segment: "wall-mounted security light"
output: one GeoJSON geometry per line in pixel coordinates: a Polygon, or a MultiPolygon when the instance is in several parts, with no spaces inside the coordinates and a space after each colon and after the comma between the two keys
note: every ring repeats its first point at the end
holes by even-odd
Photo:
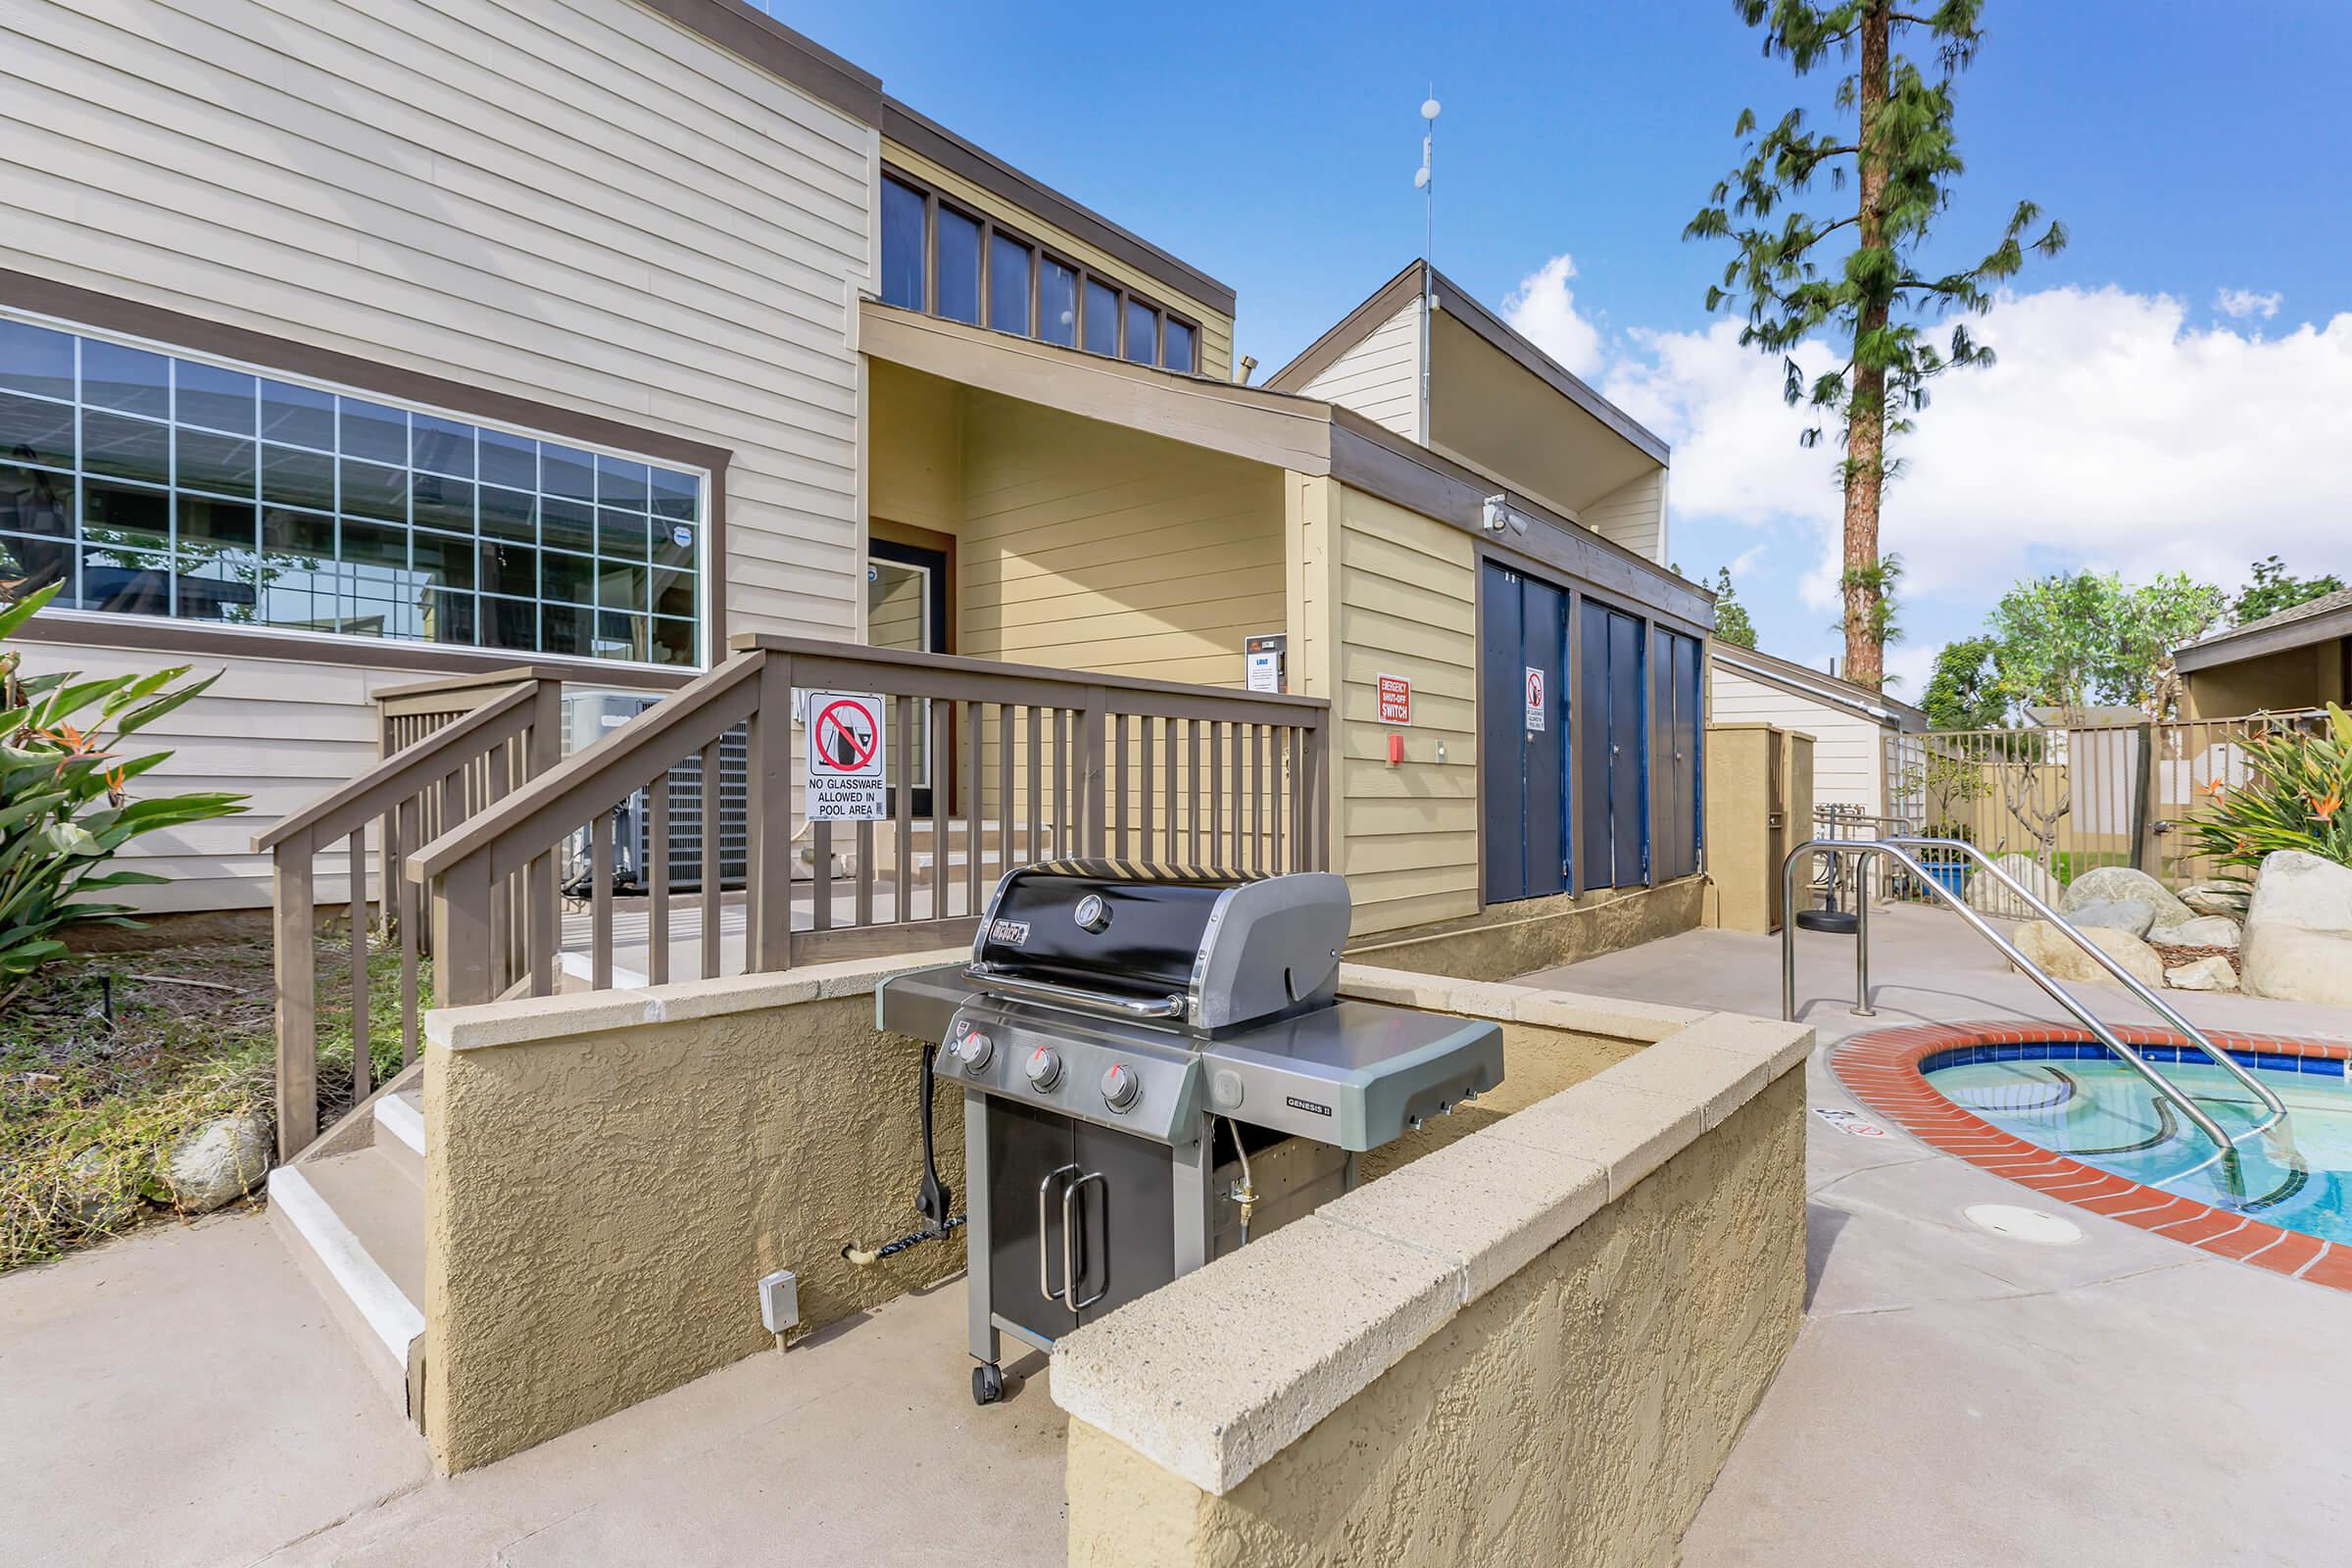
{"type": "Polygon", "coordinates": [[[1482,525],[1486,532],[1499,534],[1507,530],[1524,536],[1530,529],[1527,515],[1508,505],[1507,496],[1497,494],[1485,498],[1482,503],[1482,525]]]}

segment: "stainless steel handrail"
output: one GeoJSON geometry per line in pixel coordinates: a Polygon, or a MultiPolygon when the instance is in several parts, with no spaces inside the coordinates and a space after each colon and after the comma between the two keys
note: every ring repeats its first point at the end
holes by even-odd
{"type": "MultiPolygon", "coordinates": [[[[2233,1191],[2243,1188],[2236,1169],[2237,1145],[2205,1110],[2156,1069],[2064,987],[1934,876],[1903,846],[1952,847],[1973,853],[1973,847],[1954,841],[1905,837],[1899,841],[1811,840],[1793,849],[1784,862],[1783,959],[1784,1018],[1795,1019],[1794,871],[1801,859],[1812,854],[1882,855],[1914,873],[1933,895],[1951,906],[1964,920],[2146,1082],[2154,1093],[2171,1102],[2222,1152],[2233,1191]]],[[[2111,958],[1996,867],[1993,873],[2115,973],[2111,958]]],[[[1857,926],[1857,980],[1862,989],[1860,1010],[1868,1010],[1867,914],[1863,912],[1857,926]]],[[[2275,1116],[2249,1133],[2265,1131],[2278,1119],[2275,1116]]],[[[2159,1010],[2177,1017],[2159,1004],[2159,1010]]]]}
{"type": "Polygon", "coordinates": [[[970,964],[963,970],[964,978],[988,994],[1042,1003],[1122,1019],[1149,1020],[1181,1018],[1187,1005],[1184,997],[1172,995],[1162,999],[1128,999],[1109,996],[1078,988],[1003,973],[981,964],[970,964]]]}

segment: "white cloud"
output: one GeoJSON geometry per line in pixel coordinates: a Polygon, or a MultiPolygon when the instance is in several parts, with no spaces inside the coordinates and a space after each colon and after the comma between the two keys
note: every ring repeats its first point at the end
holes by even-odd
{"type": "Polygon", "coordinates": [[[2235,318],[2258,318],[2268,319],[2275,318],[2282,301],[2282,295],[2277,291],[2265,292],[2229,288],[2223,288],[2217,292],[2215,308],[2223,314],[2235,318]]]}
{"type": "Polygon", "coordinates": [[[1550,259],[1538,270],[1525,276],[1505,299],[1502,315],[1510,324],[1573,373],[1587,378],[1597,372],[1603,360],[1600,330],[1578,311],[1568,282],[1578,274],[1571,256],[1564,253],[1550,259]]]}
{"type": "MultiPolygon", "coordinates": [[[[1904,596],[1915,607],[1963,599],[1969,620],[2016,576],[2061,566],[2095,565],[2140,579],[2157,570],[2184,570],[2234,587],[2252,561],[2275,551],[2300,571],[2341,566],[2352,499],[2352,314],[2273,336],[2227,325],[2195,330],[2180,300],[2107,289],[2058,288],[2003,298],[1973,329],[1999,354],[1996,365],[1941,377],[1914,434],[1897,444],[1907,467],[1886,495],[1882,546],[1906,558],[1904,596]]],[[[1678,518],[1709,517],[1751,526],[1794,523],[1818,542],[1799,594],[1809,607],[1834,612],[1840,512],[1835,432],[1809,452],[1795,443],[1805,416],[1781,402],[1779,363],[1737,344],[1738,326],[1724,321],[1699,332],[1631,334],[1636,353],[1607,371],[1603,391],[1675,444],[1670,502],[1678,518]]],[[[1818,368],[1828,353],[1808,344],[1799,363],[1818,368]]]]}

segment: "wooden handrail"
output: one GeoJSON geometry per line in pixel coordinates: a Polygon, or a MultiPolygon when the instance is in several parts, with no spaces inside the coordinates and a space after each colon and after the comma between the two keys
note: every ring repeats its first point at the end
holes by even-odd
{"type": "Polygon", "coordinates": [[[288,816],[252,840],[254,853],[267,852],[300,832],[327,841],[382,815],[387,808],[445,776],[453,764],[446,759],[453,750],[493,746],[529,726],[536,686],[525,684],[468,712],[451,724],[391,755],[367,771],[288,816]]]}

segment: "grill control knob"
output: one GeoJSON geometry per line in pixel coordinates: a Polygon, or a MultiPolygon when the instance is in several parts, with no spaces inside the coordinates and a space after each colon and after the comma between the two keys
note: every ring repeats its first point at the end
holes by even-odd
{"type": "Polygon", "coordinates": [[[1024,1073],[1033,1088],[1042,1093],[1051,1091],[1059,1083],[1062,1073],[1062,1061],[1058,1053],[1049,1047],[1041,1046],[1034,1050],[1024,1064],[1024,1073]]]}
{"type": "Polygon", "coordinates": [[[989,1035],[979,1030],[972,1030],[952,1045],[951,1051],[966,1071],[976,1072],[986,1067],[994,1055],[994,1043],[989,1035]]]}
{"type": "Polygon", "coordinates": [[[1140,1096],[1141,1080],[1131,1067],[1122,1062],[1111,1065],[1103,1074],[1101,1084],[1102,1094],[1106,1106],[1113,1111],[1123,1112],[1135,1103],[1140,1096]]]}

